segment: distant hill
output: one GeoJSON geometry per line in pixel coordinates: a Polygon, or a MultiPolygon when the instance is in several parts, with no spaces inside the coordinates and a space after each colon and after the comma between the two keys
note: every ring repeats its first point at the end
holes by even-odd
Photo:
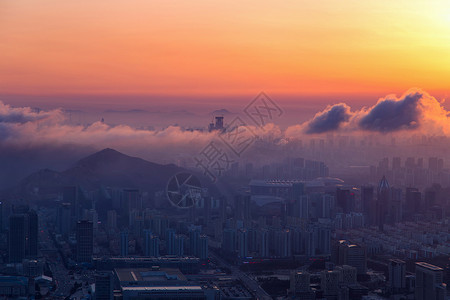
{"type": "Polygon", "coordinates": [[[16,197],[29,197],[34,195],[36,197],[59,193],[65,185],[78,185],[82,187],[86,190],[93,190],[103,186],[134,188],[138,188],[143,191],[153,192],[164,189],[170,177],[184,169],[172,164],[164,165],[154,163],[135,157],[128,156],[113,149],[107,148],[84,158],[75,163],[73,166],[62,172],[53,171],[48,169],[41,170],[30,175],[21,181],[18,186],[10,192],[16,197]]]}
{"type": "Polygon", "coordinates": [[[226,109],[222,108],[222,109],[215,110],[210,113],[210,114],[215,116],[216,115],[228,115],[235,114],[226,109]]]}

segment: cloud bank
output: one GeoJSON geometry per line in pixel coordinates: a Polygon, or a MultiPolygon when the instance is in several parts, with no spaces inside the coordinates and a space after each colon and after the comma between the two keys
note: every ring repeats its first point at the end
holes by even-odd
{"type": "Polygon", "coordinates": [[[322,133],[336,130],[340,128],[341,124],[348,122],[352,115],[350,111],[350,107],[344,103],[340,103],[332,106],[328,106],[325,110],[316,114],[313,119],[306,124],[306,133],[309,134],[322,133]]]}
{"type": "MultiPolygon", "coordinates": [[[[0,163],[3,167],[0,173],[0,186],[8,181],[17,180],[33,171],[46,167],[62,170],[73,162],[94,151],[109,147],[130,155],[139,156],[148,160],[163,163],[176,163],[181,159],[194,157],[210,142],[217,138],[217,134],[196,130],[186,130],[178,126],[170,126],[162,130],[146,129],[138,129],[125,125],[112,126],[101,122],[96,122],[86,126],[69,124],[63,110],[59,109],[45,111],[26,107],[13,107],[0,101],[0,163]]],[[[424,91],[417,89],[411,89],[399,97],[389,95],[381,99],[373,106],[352,111],[351,107],[344,103],[328,106],[307,122],[291,126],[284,130],[273,124],[267,124],[263,131],[253,128],[260,138],[272,141],[280,140],[287,144],[291,139],[302,138],[329,133],[358,134],[370,133],[381,134],[410,132],[450,136],[450,124],[449,113],[439,101],[424,91]]]]}
{"type": "Polygon", "coordinates": [[[390,95],[380,99],[374,106],[352,112],[349,106],[344,103],[329,106],[323,111],[318,113],[310,120],[296,127],[288,128],[287,132],[293,133],[316,134],[339,131],[352,132],[366,132],[389,133],[403,131],[421,130],[425,133],[434,134],[443,134],[448,135],[450,132],[450,124],[449,113],[441,104],[438,100],[430,95],[426,92],[419,89],[411,89],[398,98],[394,95],[390,95]]]}

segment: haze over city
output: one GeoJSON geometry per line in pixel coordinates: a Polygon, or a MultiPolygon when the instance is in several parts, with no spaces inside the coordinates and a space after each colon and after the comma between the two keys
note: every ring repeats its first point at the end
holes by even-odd
{"type": "Polygon", "coordinates": [[[0,5],[0,252],[0,298],[41,299],[259,299],[449,299],[450,267],[450,106],[448,102],[450,70],[450,5],[445,1],[289,1],[127,1],[22,1],[4,1],[0,5]]]}

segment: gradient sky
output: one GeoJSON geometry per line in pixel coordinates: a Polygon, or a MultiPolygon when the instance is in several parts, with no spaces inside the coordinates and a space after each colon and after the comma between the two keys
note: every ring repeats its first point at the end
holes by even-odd
{"type": "Polygon", "coordinates": [[[179,97],[211,97],[233,95],[256,95],[261,89],[271,94],[291,96],[300,95],[384,95],[390,93],[400,93],[412,87],[422,88],[438,97],[447,97],[450,87],[450,4],[449,0],[435,1],[337,1],[332,0],[312,1],[286,0],[282,1],[260,0],[256,1],[170,0],[153,1],[97,0],[90,1],[58,0],[8,0],[0,2],[0,95],[7,98],[16,95],[40,96],[45,95],[173,95],[179,97]]]}

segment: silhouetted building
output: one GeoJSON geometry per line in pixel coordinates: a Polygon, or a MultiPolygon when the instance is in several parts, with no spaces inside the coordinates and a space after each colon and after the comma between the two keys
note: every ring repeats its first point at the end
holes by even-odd
{"type": "Polygon", "coordinates": [[[209,256],[208,249],[208,236],[204,235],[201,235],[199,238],[199,252],[198,256],[201,260],[205,260],[208,259],[208,254],[209,256]]]}
{"type": "Polygon", "coordinates": [[[366,223],[371,225],[375,223],[374,213],[376,208],[375,204],[376,205],[374,197],[374,187],[372,186],[365,186],[361,187],[361,203],[365,221],[366,223]]]}
{"type": "Polygon", "coordinates": [[[77,222],[76,229],[76,237],[77,243],[76,252],[77,250],[76,261],[79,263],[91,263],[92,259],[93,251],[93,226],[92,222],[83,220],[77,222]]]}
{"type": "Polygon", "coordinates": [[[168,254],[170,255],[174,255],[175,253],[175,230],[170,228],[169,227],[166,231],[166,240],[165,238],[166,245],[166,249],[168,254]]]}
{"type": "Polygon", "coordinates": [[[401,291],[405,289],[406,289],[406,264],[404,261],[397,259],[390,259],[388,264],[388,268],[389,276],[388,275],[389,284],[390,288],[395,292],[401,291]]]}
{"type": "Polygon", "coordinates": [[[120,234],[120,254],[123,258],[124,257],[128,256],[129,246],[129,235],[128,231],[122,231],[120,234]]]}
{"type": "Polygon", "coordinates": [[[446,296],[446,286],[443,282],[443,269],[439,267],[423,262],[416,262],[416,272],[415,295],[415,300],[444,300],[446,296]]]}
{"type": "Polygon", "coordinates": [[[211,132],[215,130],[219,130],[222,131],[224,130],[224,126],[223,121],[224,117],[222,116],[216,116],[215,119],[215,125],[213,122],[209,124],[209,125],[208,129],[210,133],[211,132]]]}
{"type": "Polygon", "coordinates": [[[289,291],[291,295],[297,299],[300,299],[311,300],[315,299],[315,295],[310,286],[310,274],[307,272],[293,271],[290,276],[290,289],[289,291]]]}
{"type": "Polygon", "coordinates": [[[9,263],[20,263],[25,257],[25,236],[26,232],[25,227],[25,215],[21,214],[10,215],[9,222],[9,238],[8,242],[9,258],[9,263]]]}
{"type": "Polygon", "coordinates": [[[9,221],[8,251],[9,257],[9,261],[13,263],[20,263],[25,257],[34,258],[38,255],[38,217],[35,211],[32,210],[25,213],[15,214],[11,215],[9,221]]]}
{"type": "Polygon", "coordinates": [[[343,213],[349,213],[353,211],[355,211],[355,197],[353,192],[348,189],[345,189],[337,188],[336,193],[336,202],[337,206],[341,208],[343,213]]]}
{"type": "Polygon", "coordinates": [[[71,203],[60,203],[57,210],[57,228],[59,233],[65,237],[69,235],[71,231],[71,227],[73,228],[71,225],[71,203]]]}
{"type": "Polygon", "coordinates": [[[340,240],[335,246],[333,250],[333,258],[334,262],[338,265],[348,265],[356,268],[359,275],[360,274],[365,274],[367,269],[367,254],[365,248],[357,244],[355,244],[345,240],[340,240]]]}
{"type": "Polygon", "coordinates": [[[379,184],[377,192],[377,204],[376,208],[377,216],[377,224],[379,228],[379,230],[383,231],[387,213],[388,213],[387,209],[389,205],[390,187],[388,182],[385,176],[384,175],[379,184]]]}
{"type": "Polygon", "coordinates": [[[112,300],[114,299],[113,290],[114,286],[113,285],[113,276],[112,272],[99,272],[95,274],[95,300],[112,300]]]}

